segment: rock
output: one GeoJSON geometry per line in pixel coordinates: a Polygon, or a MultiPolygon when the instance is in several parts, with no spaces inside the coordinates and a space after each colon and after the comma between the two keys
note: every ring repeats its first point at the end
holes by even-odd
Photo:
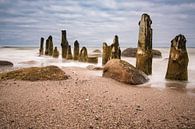
{"type": "Polygon", "coordinates": [[[71,46],[69,44],[67,52],[67,57],[65,58],[69,60],[73,59],[72,53],[71,50],[71,46]]]}
{"type": "MultiPolygon", "coordinates": [[[[122,56],[127,57],[136,57],[137,48],[126,48],[124,51],[123,49],[122,56]]],[[[153,49],[152,52],[153,58],[162,58],[162,55],[160,51],[158,50],[153,49]]]]}
{"type": "Polygon", "coordinates": [[[170,51],[169,58],[168,66],[166,76],[165,78],[167,79],[174,80],[184,81],[188,80],[188,71],[187,69],[189,60],[188,58],[188,54],[186,48],[186,39],[184,35],[178,34],[171,42],[171,47],[170,51]]]}
{"type": "Polygon", "coordinates": [[[0,67],[5,66],[11,66],[12,68],[13,64],[13,63],[9,61],[1,60],[0,61],[0,67]]]}
{"type": "Polygon", "coordinates": [[[88,56],[88,63],[93,63],[97,64],[98,62],[98,57],[96,56],[88,56]]]}
{"type": "Polygon", "coordinates": [[[69,44],[68,43],[66,36],[66,30],[62,30],[62,36],[61,40],[62,54],[62,58],[66,58],[67,56],[67,52],[69,44]]]}
{"type": "Polygon", "coordinates": [[[58,58],[59,56],[59,50],[58,52],[57,47],[55,47],[53,52],[53,56],[54,58],[58,58]]]}
{"type": "Polygon", "coordinates": [[[80,52],[79,55],[79,61],[83,62],[87,62],[88,60],[88,55],[86,47],[83,47],[80,52]]]}
{"type": "Polygon", "coordinates": [[[74,43],[74,60],[78,60],[79,58],[79,42],[76,40],[74,43]]]}
{"type": "Polygon", "coordinates": [[[103,77],[107,77],[117,80],[117,81],[129,84],[135,85],[142,84],[148,81],[149,79],[145,73],[137,69],[132,65],[125,61],[118,59],[113,59],[109,61],[108,61],[104,67],[103,72],[103,77]]]}
{"type": "Polygon", "coordinates": [[[43,49],[44,45],[44,38],[42,37],[41,36],[40,43],[39,55],[43,55],[44,52],[43,51],[44,47],[43,49]]]}
{"type": "Polygon", "coordinates": [[[97,49],[93,50],[93,53],[101,53],[101,50],[97,49]]]}
{"type": "Polygon", "coordinates": [[[142,71],[148,75],[152,74],[152,30],[151,26],[152,22],[149,15],[147,14],[143,14],[139,23],[139,32],[138,47],[136,55],[136,68],[142,71]]]}
{"type": "Polygon", "coordinates": [[[0,73],[0,80],[7,80],[11,79],[20,80],[35,81],[42,80],[42,81],[47,80],[64,80],[68,79],[69,76],[67,75],[65,75],[64,71],[63,71],[59,68],[56,66],[48,66],[46,67],[35,67],[25,68],[9,72],[4,73],[0,73]]]}
{"type": "Polygon", "coordinates": [[[160,51],[158,50],[153,49],[152,52],[152,57],[155,58],[162,58],[162,55],[160,51]]]}
{"type": "Polygon", "coordinates": [[[98,67],[94,65],[89,65],[88,64],[87,69],[92,70],[103,70],[103,67],[98,67]]]}
{"type": "Polygon", "coordinates": [[[103,48],[102,61],[102,65],[105,65],[106,64],[108,60],[110,60],[111,51],[111,47],[106,44],[108,43],[104,42],[103,44],[103,48]]]}

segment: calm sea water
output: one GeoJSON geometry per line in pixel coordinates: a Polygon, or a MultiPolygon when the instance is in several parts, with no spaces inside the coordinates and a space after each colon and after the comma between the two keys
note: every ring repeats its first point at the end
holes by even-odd
{"type": "MultiPolygon", "coordinates": [[[[91,65],[88,63],[82,63],[77,61],[63,60],[61,56],[57,59],[51,57],[45,56],[39,56],[38,51],[40,50],[37,48],[0,48],[0,60],[6,60],[10,61],[14,63],[14,67],[24,67],[39,66],[56,65],[60,67],[80,67],[85,68],[89,65],[91,65]]],[[[148,86],[155,87],[163,88],[167,86],[174,86],[174,85],[182,87],[186,87],[189,89],[194,89],[195,87],[195,48],[188,48],[189,62],[188,69],[188,73],[189,81],[187,82],[175,82],[167,81],[164,79],[166,73],[168,60],[169,52],[169,48],[156,48],[161,51],[162,55],[162,58],[154,58],[153,61],[153,71],[151,76],[149,76],[150,80],[146,85],[148,86]]],[[[135,63],[136,59],[134,58],[126,58],[122,57],[123,60],[125,60],[135,66],[135,63]]],[[[98,60],[98,64],[95,65],[97,66],[101,66],[102,61],[101,56],[98,60]]],[[[96,48],[90,48],[92,49],[88,49],[88,53],[92,53],[92,51],[96,48]]],[[[97,76],[101,76],[101,72],[97,72],[97,76]]]]}

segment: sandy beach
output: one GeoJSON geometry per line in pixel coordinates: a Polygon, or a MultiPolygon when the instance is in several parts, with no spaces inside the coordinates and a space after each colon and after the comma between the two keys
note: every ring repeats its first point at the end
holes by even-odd
{"type": "Polygon", "coordinates": [[[71,128],[73,129],[78,128],[82,129],[91,128],[111,128],[115,129],[138,128],[160,128],[164,129],[169,128],[173,129],[176,128],[195,128],[195,96],[188,94],[184,88],[179,90],[168,88],[161,89],[159,88],[151,88],[150,85],[142,87],[123,84],[112,79],[100,77],[102,71],[91,71],[84,68],[69,67],[67,68],[64,67],[63,69],[67,75],[71,75],[69,79],[62,81],[38,81],[34,82],[26,81],[17,81],[13,80],[3,81],[0,82],[0,128],[4,129],[9,128],[27,128],[31,129],[52,128],[71,128]]]}

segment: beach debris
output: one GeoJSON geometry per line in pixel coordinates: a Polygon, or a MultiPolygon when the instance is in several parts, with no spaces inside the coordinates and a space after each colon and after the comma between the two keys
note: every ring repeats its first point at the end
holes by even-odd
{"type": "Polygon", "coordinates": [[[59,50],[58,52],[57,47],[55,47],[53,51],[53,56],[54,58],[58,58],[59,56],[59,50]]]}
{"type": "Polygon", "coordinates": [[[92,70],[103,70],[103,67],[99,67],[94,65],[89,65],[88,64],[87,69],[92,70]]]}
{"type": "Polygon", "coordinates": [[[180,34],[179,33],[171,42],[171,46],[169,55],[169,59],[167,71],[165,79],[175,80],[184,81],[188,80],[188,71],[187,69],[189,60],[187,51],[186,46],[186,39],[184,35],[180,34]]]}
{"type": "MultiPolygon", "coordinates": [[[[138,48],[126,48],[126,49],[122,51],[121,56],[126,57],[136,57],[137,49],[138,48]]],[[[152,52],[153,58],[162,58],[162,55],[160,51],[155,49],[153,49],[152,52]]]]}
{"type": "Polygon", "coordinates": [[[103,77],[107,77],[117,80],[117,81],[129,84],[136,85],[146,83],[149,79],[145,73],[137,69],[132,65],[125,61],[118,59],[111,59],[113,60],[109,60],[104,67],[103,72],[103,77]]]}
{"type": "Polygon", "coordinates": [[[66,59],[70,60],[73,59],[72,53],[71,50],[71,45],[68,46],[68,47],[66,59]]]}
{"type": "Polygon", "coordinates": [[[13,63],[9,61],[4,60],[0,60],[0,67],[4,66],[2,67],[7,66],[11,66],[12,68],[13,64],[13,63]]]}
{"type": "Polygon", "coordinates": [[[76,40],[74,43],[74,60],[78,60],[79,58],[79,42],[76,40]]]}
{"type": "Polygon", "coordinates": [[[79,55],[79,61],[83,62],[87,62],[88,58],[87,48],[85,47],[83,47],[80,52],[79,55]]]}
{"type": "Polygon", "coordinates": [[[62,32],[61,44],[62,50],[62,58],[66,58],[67,57],[67,53],[69,45],[67,39],[66,34],[66,30],[62,30],[61,32],[62,32]]]}
{"type": "Polygon", "coordinates": [[[106,65],[104,64],[108,63],[106,62],[110,60],[111,50],[110,51],[111,47],[112,46],[108,46],[106,42],[103,43],[103,47],[102,60],[102,65],[106,65]]]}
{"type": "Polygon", "coordinates": [[[149,15],[147,14],[143,14],[141,17],[141,21],[139,21],[139,33],[138,46],[136,56],[136,68],[142,71],[148,75],[151,75],[152,73],[152,30],[151,26],[152,22],[149,15]]]}
{"type": "Polygon", "coordinates": [[[42,37],[41,36],[40,43],[39,55],[43,55],[44,53],[44,47],[43,49],[44,45],[44,38],[42,37]]]}
{"type": "Polygon", "coordinates": [[[42,81],[47,80],[64,80],[68,79],[69,76],[64,74],[66,73],[58,67],[56,66],[47,66],[45,67],[36,67],[24,68],[9,72],[4,73],[0,73],[0,80],[7,80],[11,79],[20,80],[35,81],[42,80],[42,81]]]}
{"type": "Polygon", "coordinates": [[[53,45],[52,36],[50,35],[46,41],[46,45],[45,54],[46,55],[52,56],[53,54],[53,45]]]}
{"type": "Polygon", "coordinates": [[[102,65],[104,65],[111,59],[121,59],[121,51],[119,45],[119,39],[117,35],[115,35],[113,42],[110,46],[106,45],[108,44],[104,42],[103,44],[103,48],[102,61],[102,65]]]}
{"type": "Polygon", "coordinates": [[[88,60],[87,61],[88,63],[92,63],[97,64],[98,62],[98,57],[96,56],[88,56],[88,60]]]}

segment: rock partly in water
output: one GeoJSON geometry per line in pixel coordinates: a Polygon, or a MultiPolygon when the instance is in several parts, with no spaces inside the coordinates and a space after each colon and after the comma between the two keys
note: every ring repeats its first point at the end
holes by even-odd
{"type": "Polygon", "coordinates": [[[85,47],[83,47],[80,52],[79,55],[79,61],[83,62],[87,62],[88,61],[88,57],[87,48],[85,47]]]}
{"type": "Polygon", "coordinates": [[[186,48],[186,40],[185,36],[180,34],[181,35],[177,35],[171,42],[171,47],[169,56],[168,69],[167,67],[166,79],[175,80],[183,81],[187,81],[188,79],[188,71],[187,69],[189,60],[188,55],[186,48]]]}
{"type": "Polygon", "coordinates": [[[74,60],[78,60],[79,58],[79,42],[76,40],[74,43],[74,60]]]}
{"type": "Polygon", "coordinates": [[[64,74],[66,73],[59,68],[60,67],[54,66],[48,66],[46,67],[35,67],[25,68],[9,72],[4,73],[0,73],[0,80],[7,80],[12,79],[19,80],[36,81],[41,80],[45,81],[43,80],[64,80],[68,79],[69,76],[64,74]]]}
{"type": "MultiPolygon", "coordinates": [[[[124,57],[136,57],[137,48],[125,48],[127,49],[123,50],[122,55],[124,57]]],[[[152,52],[153,58],[162,58],[162,55],[160,51],[158,50],[153,49],[152,52]]]]}
{"type": "Polygon", "coordinates": [[[148,75],[151,75],[152,73],[152,30],[151,26],[152,22],[149,15],[147,14],[143,14],[141,17],[141,21],[139,23],[139,32],[138,47],[136,55],[136,68],[142,71],[148,75]]]}
{"type": "Polygon", "coordinates": [[[96,56],[88,56],[88,63],[92,63],[97,64],[98,62],[98,57],[96,56]]]}
{"type": "Polygon", "coordinates": [[[12,68],[13,64],[13,63],[9,61],[1,60],[0,61],[0,67],[5,66],[11,66],[12,68]]]}
{"type": "Polygon", "coordinates": [[[104,67],[103,72],[103,77],[107,77],[117,80],[117,81],[129,84],[136,85],[146,83],[149,79],[145,73],[137,69],[132,65],[125,61],[118,59],[113,59],[109,61],[108,61],[104,67]]]}
{"type": "Polygon", "coordinates": [[[42,37],[41,36],[40,43],[39,55],[43,55],[44,53],[44,47],[43,49],[44,45],[44,38],[42,37]]]}
{"type": "Polygon", "coordinates": [[[59,50],[58,52],[57,47],[55,47],[53,52],[53,56],[54,58],[58,58],[59,56],[59,50]]]}
{"type": "Polygon", "coordinates": [[[97,49],[93,50],[93,53],[101,53],[101,50],[97,49]]]}
{"type": "Polygon", "coordinates": [[[69,46],[66,35],[66,30],[62,30],[62,36],[61,40],[62,54],[62,58],[66,58],[67,56],[68,46],[69,46]]]}

